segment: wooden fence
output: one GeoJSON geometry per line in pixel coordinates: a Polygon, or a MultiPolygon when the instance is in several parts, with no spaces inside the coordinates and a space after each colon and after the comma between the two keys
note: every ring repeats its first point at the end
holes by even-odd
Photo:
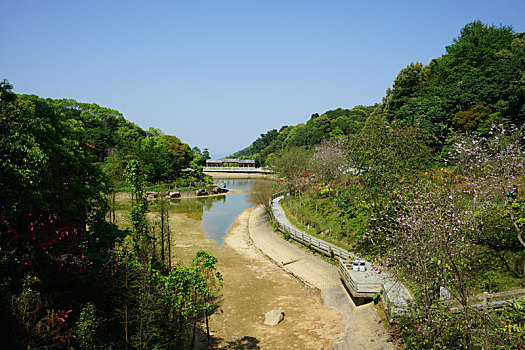
{"type": "MultiPolygon", "coordinates": [[[[271,219],[278,227],[281,232],[289,234],[291,238],[327,256],[334,257],[339,257],[341,263],[350,261],[358,258],[351,252],[312,236],[292,226],[285,225],[275,218],[273,199],[286,195],[286,192],[280,192],[273,195],[270,201],[270,215],[271,219]]],[[[479,296],[469,298],[469,307],[474,308],[484,308],[484,309],[501,307],[514,300],[519,299],[525,299],[525,289],[495,293],[484,293],[479,296]]],[[[397,295],[391,298],[393,302],[387,303],[387,309],[395,310],[400,305],[400,299],[403,303],[399,308],[403,313],[408,311],[410,300],[407,304],[403,299],[413,299],[413,297],[408,298],[405,296],[401,298],[397,295]]],[[[392,288],[390,284],[399,284],[391,277],[389,281],[385,280],[383,288],[383,294],[387,301],[390,294],[394,294],[399,292],[400,288],[392,288]]],[[[461,304],[456,300],[449,300],[450,311],[457,311],[462,309],[461,304]]],[[[345,267],[343,273],[347,272],[345,278],[349,281],[353,281],[345,267]]],[[[397,314],[397,311],[391,314],[397,314]]]]}
{"type": "MultiPolygon", "coordinates": [[[[344,260],[352,260],[356,257],[352,253],[333,244],[321,240],[291,226],[286,225],[275,219],[274,206],[270,203],[271,211],[270,213],[271,219],[278,227],[281,232],[290,234],[291,238],[327,256],[334,257],[338,257],[344,260]]],[[[280,192],[272,196],[270,202],[277,198],[285,195],[285,192],[280,192]]]]}
{"type": "MultiPolygon", "coordinates": [[[[515,300],[520,299],[525,299],[525,289],[518,289],[520,290],[515,290],[496,293],[490,293],[485,292],[480,296],[475,296],[468,299],[469,308],[483,308],[483,309],[503,307],[508,303],[515,300]]],[[[460,303],[456,300],[450,300],[449,303],[451,311],[458,311],[463,309],[460,303]]]]}

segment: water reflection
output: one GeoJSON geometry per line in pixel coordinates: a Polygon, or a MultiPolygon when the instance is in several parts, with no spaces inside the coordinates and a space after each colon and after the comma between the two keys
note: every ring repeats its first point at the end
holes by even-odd
{"type": "Polygon", "coordinates": [[[220,196],[209,197],[203,198],[198,198],[176,199],[171,200],[171,210],[180,213],[184,213],[189,217],[196,220],[201,220],[203,215],[204,210],[208,210],[212,207],[215,202],[226,202],[226,198],[225,194],[220,196]]]}
{"type": "MultiPolygon", "coordinates": [[[[228,230],[240,213],[249,208],[255,206],[250,202],[250,193],[240,193],[220,196],[202,198],[180,199],[172,201],[172,210],[177,212],[184,213],[191,218],[202,221],[201,227],[208,237],[216,241],[219,246],[223,247],[223,242],[228,230]]],[[[216,179],[215,183],[225,183],[227,189],[238,189],[251,191],[254,183],[258,181],[266,181],[258,179],[216,179]]]]}

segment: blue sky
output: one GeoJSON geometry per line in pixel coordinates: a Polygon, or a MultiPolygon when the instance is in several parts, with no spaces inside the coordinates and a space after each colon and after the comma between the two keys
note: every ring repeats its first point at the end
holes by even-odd
{"type": "Polygon", "coordinates": [[[525,31],[525,0],[387,1],[308,1],[271,0],[259,1],[160,1],[0,0],[0,21],[2,28],[0,39],[0,79],[7,79],[14,87],[15,92],[54,98],[71,98],[81,102],[91,102],[118,110],[129,120],[146,129],[152,126],[177,136],[193,147],[208,148],[213,156],[224,156],[247,146],[261,134],[271,129],[304,122],[313,114],[340,107],[347,108],[378,103],[400,70],[413,61],[428,63],[431,59],[442,55],[464,25],[478,19],[485,23],[511,25],[517,33],[525,31]]]}

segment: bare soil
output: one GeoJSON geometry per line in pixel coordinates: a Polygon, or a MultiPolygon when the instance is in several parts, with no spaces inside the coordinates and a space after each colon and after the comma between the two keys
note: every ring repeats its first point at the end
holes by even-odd
{"type": "MultiPolygon", "coordinates": [[[[198,250],[203,249],[215,256],[219,261],[216,268],[222,273],[224,280],[223,295],[218,301],[218,307],[210,319],[210,329],[216,343],[216,347],[222,349],[330,349],[343,335],[346,322],[339,311],[324,306],[319,290],[308,286],[293,277],[271,262],[254,247],[249,238],[248,229],[248,220],[252,208],[241,214],[230,229],[225,248],[221,248],[201,231],[201,221],[184,214],[170,212],[170,225],[172,233],[172,261],[189,264],[198,250]],[[276,326],[263,325],[265,312],[281,307],[285,314],[285,319],[276,326]],[[235,246],[238,252],[230,247],[235,246]]],[[[117,217],[120,226],[124,228],[127,224],[127,212],[119,211],[117,217]]]]}

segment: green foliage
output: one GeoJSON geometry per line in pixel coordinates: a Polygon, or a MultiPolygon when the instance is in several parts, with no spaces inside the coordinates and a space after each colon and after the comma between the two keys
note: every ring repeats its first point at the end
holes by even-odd
{"type": "MultiPolygon", "coordinates": [[[[151,182],[164,181],[172,181],[179,175],[181,169],[190,166],[199,171],[209,154],[205,148],[205,156],[192,152],[189,146],[181,142],[177,137],[165,134],[159,129],[150,127],[146,132],[138,126],[126,120],[122,114],[118,111],[95,104],[82,103],[69,99],[43,99],[33,95],[20,95],[19,99],[25,103],[45,105],[56,113],[58,118],[82,131],[82,139],[89,153],[95,156],[94,160],[103,164],[105,172],[113,181],[124,181],[119,176],[130,160],[135,159],[140,161],[146,176],[146,180],[151,182]],[[195,159],[196,163],[190,163],[195,159]]],[[[34,146],[28,149],[35,162],[42,162],[38,153],[38,142],[30,142],[34,146]]]]}
{"type": "Polygon", "coordinates": [[[2,164],[0,172],[2,189],[2,203],[0,207],[1,217],[9,221],[22,219],[16,215],[25,215],[35,208],[42,207],[51,212],[60,212],[63,221],[73,220],[80,223],[92,219],[99,209],[104,209],[105,200],[100,194],[105,191],[107,182],[98,168],[92,164],[93,158],[84,136],[84,130],[81,124],[73,120],[64,120],[57,109],[43,99],[34,98],[0,101],[1,124],[0,163],[2,164]],[[56,200],[57,193],[63,194],[56,200]]]}
{"type": "Polygon", "coordinates": [[[138,154],[143,166],[143,170],[146,176],[146,180],[150,182],[165,181],[175,180],[179,174],[181,169],[189,166],[193,156],[189,146],[183,143],[175,136],[164,135],[160,136],[150,137],[145,139],[140,142],[140,150],[138,154]]]}
{"type": "Polygon", "coordinates": [[[437,133],[451,129],[474,131],[486,133],[492,123],[511,123],[522,125],[524,118],[525,89],[523,77],[525,58],[522,33],[514,34],[512,28],[507,26],[486,26],[478,20],[465,26],[451,45],[446,47],[446,54],[431,61],[427,67],[419,63],[412,63],[399,73],[384,99],[387,121],[425,128],[437,133]]]}
{"type": "Polygon", "coordinates": [[[298,190],[303,190],[309,183],[302,180],[307,172],[309,167],[310,152],[303,148],[293,147],[282,152],[278,158],[274,158],[276,162],[272,164],[272,167],[276,173],[282,180],[289,193],[292,193],[298,190]]]}
{"type": "Polygon", "coordinates": [[[275,128],[262,135],[248,147],[233,154],[232,157],[243,158],[250,158],[255,159],[257,165],[270,165],[277,155],[291,148],[311,148],[318,144],[323,140],[359,132],[363,126],[367,118],[374,110],[375,106],[357,106],[350,110],[338,108],[338,109],[325,112],[323,115],[314,114],[305,124],[299,124],[295,126],[283,126],[278,132],[275,128]]]}
{"type": "MultiPolygon", "coordinates": [[[[147,134],[124,118],[116,111],[95,105],[81,104],[71,100],[47,100],[32,96],[17,96],[8,81],[0,82],[0,180],[2,188],[0,204],[0,325],[4,348],[78,348],[82,349],[109,348],[191,348],[192,339],[187,334],[210,315],[223,278],[215,269],[216,259],[206,253],[200,252],[195,266],[170,268],[157,259],[146,219],[148,207],[144,194],[145,179],[175,180],[183,167],[190,165],[199,166],[190,148],[174,136],[163,135],[160,130],[150,128],[147,134]],[[118,186],[125,178],[132,193],[131,224],[130,232],[119,230],[115,225],[105,221],[109,180],[94,162],[104,160],[105,171],[118,186]],[[131,232],[131,250],[126,237],[131,232]],[[120,252],[115,253],[118,244],[120,252]]],[[[209,181],[196,170],[194,181],[209,181]]]]}
{"type": "Polygon", "coordinates": [[[467,111],[458,112],[454,118],[454,123],[460,128],[466,131],[484,130],[488,131],[489,128],[494,124],[500,124],[500,121],[494,120],[490,118],[491,114],[491,109],[481,104],[476,104],[467,111]]]}
{"type": "Polygon", "coordinates": [[[505,308],[503,312],[497,317],[504,323],[503,327],[498,327],[498,330],[502,338],[510,338],[514,340],[516,348],[525,345],[525,301],[521,299],[509,303],[505,308]]]}
{"type": "MultiPolygon", "coordinates": [[[[46,98],[45,102],[57,108],[66,119],[79,121],[83,126],[85,130],[86,142],[93,147],[92,151],[95,155],[98,161],[103,161],[108,156],[108,152],[115,148],[124,149],[132,149],[137,141],[147,136],[146,132],[136,125],[126,120],[120,112],[109,108],[99,106],[93,103],[81,103],[71,99],[63,99],[55,100],[46,98]]],[[[22,96],[22,98],[33,98],[36,96],[22,96]]]]}
{"type": "Polygon", "coordinates": [[[96,310],[93,303],[88,303],[82,310],[78,321],[76,327],[76,332],[78,344],[79,349],[84,350],[94,350],[99,348],[96,333],[99,322],[95,314],[96,310]]]}
{"type": "Polygon", "coordinates": [[[146,214],[148,210],[148,203],[144,193],[144,177],[139,166],[138,161],[132,159],[128,164],[125,170],[125,175],[132,194],[132,207],[130,213],[130,220],[132,227],[132,237],[135,245],[135,249],[142,251],[146,248],[146,246],[150,239],[148,235],[148,230],[146,218],[146,214]]]}
{"type": "Polygon", "coordinates": [[[418,174],[418,172],[428,166],[431,159],[431,154],[428,145],[430,138],[423,130],[415,128],[395,128],[385,124],[367,126],[361,133],[350,136],[348,146],[351,163],[359,174],[373,196],[377,196],[376,192],[388,194],[389,187],[395,185],[401,181],[407,181],[418,174]]]}
{"type": "MultiPolygon", "coordinates": [[[[481,229],[481,233],[473,237],[474,241],[479,244],[483,244],[500,251],[521,251],[523,247],[518,240],[516,236],[516,232],[509,214],[499,209],[494,208],[485,212],[480,215],[481,229]]],[[[521,206],[515,213],[521,217],[525,216],[521,211],[521,206]]],[[[520,200],[522,206],[524,200],[520,200]]]]}

